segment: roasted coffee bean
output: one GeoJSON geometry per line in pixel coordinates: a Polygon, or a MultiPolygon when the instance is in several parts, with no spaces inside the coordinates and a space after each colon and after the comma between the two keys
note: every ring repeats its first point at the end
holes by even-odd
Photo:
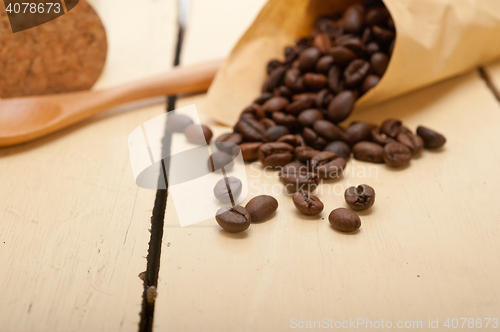
{"type": "Polygon", "coordinates": [[[314,106],[315,100],[316,99],[308,98],[301,98],[289,104],[286,108],[286,112],[293,115],[297,115],[303,111],[307,109],[309,109],[314,106]]]}
{"type": "Polygon", "coordinates": [[[382,146],[384,146],[389,143],[395,142],[394,138],[388,137],[383,133],[380,132],[380,128],[378,127],[371,130],[371,140],[376,143],[382,146]]]}
{"type": "Polygon", "coordinates": [[[324,119],[323,113],[320,110],[316,109],[309,109],[302,112],[301,112],[297,118],[298,121],[301,126],[304,127],[312,126],[315,121],[324,119]]]}
{"type": "Polygon", "coordinates": [[[358,215],[354,212],[350,210],[343,208],[339,208],[332,211],[329,216],[329,221],[332,226],[336,229],[343,232],[351,232],[356,230],[361,227],[361,221],[358,215]]]}
{"type": "Polygon", "coordinates": [[[292,98],[293,101],[296,101],[306,99],[315,102],[317,94],[318,93],[312,92],[304,92],[306,93],[302,93],[294,95],[292,98]]]}
{"type": "Polygon", "coordinates": [[[289,144],[294,147],[298,146],[299,145],[299,141],[296,135],[290,134],[280,137],[277,141],[278,142],[283,142],[289,144]]]}
{"type": "Polygon", "coordinates": [[[370,54],[370,55],[380,51],[380,46],[375,42],[371,42],[367,44],[366,49],[367,53],[370,54]]]}
{"type": "Polygon", "coordinates": [[[403,144],[408,147],[411,151],[413,155],[416,155],[421,152],[424,146],[424,142],[422,138],[418,136],[411,133],[405,132],[400,132],[397,136],[397,141],[403,144]]]}
{"type": "Polygon", "coordinates": [[[285,98],[280,96],[278,96],[272,98],[265,102],[263,106],[262,107],[264,111],[272,113],[273,112],[278,112],[283,110],[287,107],[289,103],[288,99],[285,98]]]}
{"type": "Polygon", "coordinates": [[[336,178],[340,176],[346,166],[346,160],[338,155],[332,152],[328,151],[323,151],[313,157],[310,164],[313,171],[321,178],[336,178]]]}
{"type": "MultiPolygon", "coordinates": [[[[373,39],[372,32],[370,27],[366,27],[363,32],[361,39],[362,43],[365,45],[370,41],[373,39]]],[[[366,51],[366,46],[365,49],[366,51]]]]}
{"type": "Polygon", "coordinates": [[[436,132],[428,128],[421,126],[420,125],[417,129],[417,135],[421,137],[423,139],[425,148],[430,149],[436,149],[441,147],[446,143],[446,139],[443,135],[436,132]]]}
{"type": "Polygon", "coordinates": [[[391,31],[387,29],[385,29],[379,26],[373,26],[372,28],[372,32],[374,37],[379,43],[388,44],[392,42],[395,36],[394,32],[391,31]]]}
{"type": "Polygon", "coordinates": [[[329,55],[324,55],[326,56],[321,57],[316,64],[316,71],[320,73],[328,73],[329,70],[333,65],[335,61],[333,56],[329,55]]]}
{"type": "Polygon", "coordinates": [[[375,192],[373,188],[367,185],[362,184],[356,187],[352,187],[348,188],[345,192],[345,199],[347,204],[352,210],[359,211],[365,210],[373,206],[375,199],[375,192]]]}
{"type": "Polygon", "coordinates": [[[279,67],[275,68],[269,75],[267,79],[264,84],[262,93],[263,92],[270,92],[274,90],[282,81],[284,76],[287,69],[284,65],[279,67]]]}
{"type": "Polygon", "coordinates": [[[324,151],[329,151],[337,154],[341,157],[347,160],[350,158],[351,153],[351,149],[348,144],[342,141],[335,141],[330,143],[325,147],[324,151]]]}
{"type": "Polygon", "coordinates": [[[384,163],[384,151],[383,147],[375,143],[363,141],[355,144],[352,150],[355,159],[362,161],[370,162],[375,163],[384,163]]]}
{"type": "Polygon", "coordinates": [[[269,61],[267,65],[267,73],[270,74],[271,74],[273,70],[279,67],[283,66],[283,63],[280,61],[276,59],[273,59],[269,61]]]}
{"type": "Polygon", "coordinates": [[[322,55],[321,51],[319,49],[312,47],[310,47],[301,52],[298,59],[299,61],[299,69],[305,72],[314,70],[315,68],[316,63],[322,55]]]}
{"type": "Polygon", "coordinates": [[[411,151],[408,147],[403,144],[396,142],[392,142],[384,146],[383,160],[384,158],[385,163],[392,167],[399,167],[407,165],[411,161],[412,155],[411,151]]]}
{"type": "Polygon", "coordinates": [[[338,139],[339,139],[341,133],[341,129],[329,121],[327,120],[318,120],[313,123],[313,128],[316,132],[317,133],[326,140],[329,141],[334,141],[338,139]]]}
{"type": "Polygon", "coordinates": [[[368,75],[363,82],[361,86],[361,90],[364,94],[365,93],[373,88],[380,82],[380,78],[378,76],[374,75],[368,75]]]}
{"type": "Polygon", "coordinates": [[[276,167],[283,166],[289,163],[295,159],[293,146],[285,143],[280,142],[264,143],[259,149],[258,153],[259,159],[264,166],[269,167],[276,167]]]}
{"type": "Polygon", "coordinates": [[[212,131],[206,126],[204,125],[194,124],[190,124],[185,128],[184,133],[184,134],[189,142],[195,144],[204,144],[209,143],[213,135],[212,131]]]}
{"type": "Polygon", "coordinates": [[[228,177],[222,179],[217,182],[214,188],[214,197],[222,203],[226,204],[230,203],[234,203],[240,195],[242,191],[242,182],[238,179],[234,177],[228,177]]]}
{"type": "Polygon", "coordinates": [[[351,124],[347,130],[346,131],[349,141],[352,145],[362,141],[369,141],[371,138],[371,130],[377,127],[376,126],[376,125],[364,122],[356,122],[352,124],[351,124]]]}
{"type": "Polygon", "coordinates": [[[304,128],[303,133],[304,138],[307,144],[315,149],[319,150],[323,150],[325,146],[326,146],[328,142],[322,137],[320,136],[314,131],[308,128],[304,128]]]}
{"type": "Polygon", "coordinates": [[[283,85],[279,87],[274,89],[274,93],[278,96],[280,96],[288,99],[293,97],[293,93],[291,90],[291,89],[284,85],[283,85]]]}
{"type": "Polygon", "coordinates": [[[320,109],[326,109],[333,98],[333,94],[329,91],[330,90],[326,88],[322,90],[316,95],[315,102],[316,107],[320,109]]]}
{"type": "Polygon", "coordinates": [[[333,65],[330,69],[328,73],[328,86],[332,91],[336,93],[340,93],[343,89],[343,81],[341,81],[342,75],[342,69],[338,66],[333,65]]]}
{"type": "Polygon", "coordinates": [[[263,125],[266,130],[266,132],[269,128],[277,126],[276,125],[276,123],[272,120],[268,118],[264,118],[258,121],[263,125]]]}
{"type": "Polygon", "coordinates": [[[266,129],[263,124],[258,121],[254,119],[240,119],[237,123],[234,129],[243,136],[244,140],[252,142],[255,141],[261,141],[264,133],[266,129]]]}
{"type": "Polygon", "coordinates": [[[311,216],[315,216],[321,213],[324,209],[324,205],[318,197],[305,190],[299,190],[292,195],[293,202],[296,208],[303,214],[311,216]]]}
{"type": "Polygon", "coordinates": [[[369,63],[367,61],[360,59],[356,59],[351,62],[347,67],[344,72],[344,78],[345,82],[348,87],[352,87],[357,85],[361,83],[368,74],[370,67],[369,63]]]}
{"type": "Polygon", "coordinates": [[[339,123],[346,119],[351,113],[354,107],[355,99],[356,99],[354,93],[350,91],[342,91],[330,102],[327,113],[328,119],[334,123],[339,123]]]}
{"type": "Polygon", "coordinates": [[[338,47],[334,47],[330,50],[330,54],[334,57],[336,65],[337,64],[342,65],[346,65],[357,58],[357,57],[356,53],[346,47],[342,46],[336,46],[338,47]]]}
{"type": "Polygon", "coordinates": [[[257,159],[258,157],[258,151],[261,146],[264,143],[258,142],[254,142],[256,143],[244,143],[239,146],[239,147],[241,151],[243,160],[246,161],[252,161],[257,159]]]}
{"type": "Polygon", "coordinates": [[[365,10],[362,5],[358,4],[354,4],[347,8],[343,15],[344,27],[345,31],[349,33],[357,33],[363,30],[364,22],[365,10]]]}
{"type": "Polygon", "coordinates": [[[262,138],[263,143],[264,142],[273,142],[277,140],[281,137],[289,134],[289,131],[287,127],[279,125],[280,126],[275,126],[268,129],[267,129],[262,138]]]}
{"type": "Polygon", "coordinates": [[[304,139],[302,135],[303,134],[298,134],[294,135],[297,137],[297,142],[298,142],[297,146],[306,146],[305,140],[304,139]]]}
{"type": "Polygon", "coordinates": [[[298,68],[291,68],[286,72],[284,80],[285,85],[291,89],[296,92],[300,92],[301,91],[305,88],[303,80],[300,75],[302,74],[298,68]]]}
{"type": "Polygon", "coordinates": [[[251,217],[251,222],[260,222],[265,220],[269,218],[278,208],[278,201],[274,197],[266,195],[261,195],[253,198],[246,204],[245,208],[249,213],[251,217]]]}
{"type": "Polygon", "coordinates": [[[288,171],[290,170],[295,171],[309,172],[307,165],[298,161],[295,161],[283,166],[283,170],[288,171]]]}
{"type": "Polygon", "coordinates": [[[371,67],[374,73],[375,72],[378,76],[382,77],[385,72],[387,68],[389,62],[389,58],[386,54],[379,52],[375,52],[377,53],[372,54],[370,61],[371,67]]]}
{"type": "Polygon", "coordinates": [[[265,117],[266,115],[261,105],[254,103],[253,104],[249,106],[243,110],[243,113],[248,113],[252,114],[255,118],[260,119],[265,117]]]}
{"type": "Polygon", "coordinates": [[[387,20],[390,16],[389,12],[386,8],[381,6],[377,6],[369,9],[365,17],[365,24],[369,26],[378,25],[383,25],[387,20]]]}
{"type": "Polygon", "coordinates": [[[304,83],[306,87],[314,91],[317,91],[322,89],[327,85],[327,81],[328,81],[326,76],[322,74],[310,73],[306,73],[304,76],[304,83]]]}
{"type": "Polygon", "coordinates": [[[272,112],[272,116],[273,122],[274,120],[277,125],[282,125],[287,127],[291,129],[295,126],[297,122],[296,117],[290,114],[286,114],[282,112],[274,112],[273,114],[272,112]]]}
{"type": "Polygon", "coordinates": [[[211,154],[207,161],[207,165],[208,169],[210,172],[214,172],[222,168],[223,166],[225,171],[230,171],[233,167],[234,166],[233,159],[231,155],[223,151],[218,151],[211,154]]]}
{"type": "Polygon", "coordinates": [[[167,121],[166,128],[168,131],[180,133],[184,132],[184,131],[188,125],[193,124],[193,120],[187,116],[186,115],[169,112],[167,117],[167,121]]]}
{"type": "Polygon", "coordinates": [[[256,104],[262,105],[271,98],[274,97],[274,94],[270,92],[264,92],[259,97],[255,99],[253,103],[257,103],[256,104]]]}
{"type": "Polygon", "coordinates": [[[239,118],[240,120],[245,119],[243,120],[250,119],[254,119],[254,120],[256,119],[254,115],[255,114],[249,113],[242,113],[239,118]]]}
{"type": "Polygon", "coordinates": [[[295,150],[295,155],[296,159],[303,163],[309,162],[313,157],[319,153],[321,152],[310,147],[296,147],[295,150]]]}
{"type": "Polygon", "coordinates": [[[323,33],[317,33],[313,40],[313,46],[321,51],[322,54],[326,54],[328,50],[332,47],[332,42],[330,38],[327,34],[323,33]]]}
{"type": "Polygon", "coordinates": [[[236,233],[244,231],[250,226],[251,221],[251,217],[248,211],[244,208],[240,206],[236,206],[232,207],[223,207],[217,211],[216,216],[216,220],[219,225],[225,230],[232,233],[236,233]]]}
{"type": "Polygon", "coordinates": [[[280,175],[280,180],[283,184],[288,192],[292,193],[302,189],[307,190],[311,192],[317,188],[318,184],[318,176],[314,173],[307,171],[307,167],[303,168],[300,166],[296,166],[292,167],[289,163],[281,170],[280,175]]]}
{"type": "Polygon", "coordinates": [[[402,124],[401,120],[395,119],[389,119],[385,121],[384,121],[381,126],[380,131],[389,137],[394,138],[396,138],[397,135],[400,131],[402,124]]]}
{"type": "Polygon", "coordinates": [[[220,151],[224,151],[228,153],[231,153],[234,146],[234,145],[238,145],[242,143],[243,139],[242,135],[238,133],[225,133],[220,136],[216,139],[215,144],[220,151]]]}

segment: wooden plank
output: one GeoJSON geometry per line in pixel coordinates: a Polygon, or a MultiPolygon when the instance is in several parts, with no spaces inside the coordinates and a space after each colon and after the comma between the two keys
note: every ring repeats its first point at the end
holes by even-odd
{"type": "MultiPolygon", "coordinates": [[[[426,151],[407,168],[401,170],[350,160],[346,178],[324,184],[317,192],[327,208],[318,218],[301,216],[294,208],[289,196],[277,193],[281,187],[273,172],[262,172],[259,162],[247,166],[247,177],[251,190],[245,202],[255,195],[266,193],[275,195],[281,205],[275,217],[263,223],[252,225],[246,233],[233,235],[223,232],[213,219],[185,228],[179,226],[171,197],[168,203],[154,325],[155,331],[284,331],[292,328],[291,318],[300,321],[330,319],[334,322],[360,318],[373,321],[390,320],[394,325],[399,321],[422,321],[423,330],[428,330],[428,321],[438,319],[441,329],[446,318],[469,317],[473,318],[498,317],[500,302],[499,266],[500,248],[497,222],[500,209],[492,198],[500,194],[497,184],[500,180],[496,165],[500,162],[498,132],[500,128],[500,107],[477,73],[473,72],[410,94],[353,116],[353,120],[380,122],[389,117],[399,117],[411,128],[424,124],[445,134],[449,140],[443,151],[426,151]],[[363,225],[355,234],[343,234],[332,229],[327,220],[330,210],[344,206],[343,189],[360,183],[372,185],[378,193],[375,205],[370,211],[360,213],[363,225]]],[[[203,106],[204,95],[180,99],[178,107],[195,103],[200,110],[203,106]]],[[[203,32],[189,31],[189,38],[196,39],[196,35],[210,36],[210,27],[205,24],[203,32]]],[[[203,15],[219,22],[225,19],[224,15],[205,10],[203,15]]],[[[230,129],[212,125],[216,136],[230,129]]],[[[227,46],[220,40],[211,45],[219,51],[227,46]]],[[[244,20],[246,13],[236,12],[244,20]]],[[[192,15],[196,16],[197,2],[192,15]]]]}
{"type": "MultiPolygon", "coordinates": [[[[0,289],[0,331],[137,331],[142,299],[143,283],[137,275],[146,269],[146,261],[151,213],[156,192],[138,188],[134,182],[128,154],[127,139],[130,132],[145,121],[165,111],[165,105],[162,97],[161,102],[134,110],[130,107],[122,107],[51,136],[29,144],[0,150],[0,289]]],[[[176,4],[175,0],[143,1],[140,6],[133,6],[135,2],[92,0],[92,4],[102,18],[108,30],[109,53],[105,70],[96,87],[104,88],[167,70],[173,61],[176,33],[176,4]]]]}

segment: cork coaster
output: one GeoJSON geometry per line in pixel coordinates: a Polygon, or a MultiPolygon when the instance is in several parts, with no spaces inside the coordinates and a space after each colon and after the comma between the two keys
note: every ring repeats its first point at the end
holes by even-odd
{"type": "Polygon", "coordinates": [[[69,92],[90,89],[98,78],[104,66],[107,50],[107,41],[104,27],[98,15],[86,1],[80,0],[74,9],[54,20],[27,30],[14,33],[12,32],[4,5],[0,2],[0,97],[4,98],[69,92]]]}

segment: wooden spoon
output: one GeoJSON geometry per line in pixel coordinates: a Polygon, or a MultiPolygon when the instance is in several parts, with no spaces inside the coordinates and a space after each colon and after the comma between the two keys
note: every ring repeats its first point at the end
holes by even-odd
{"type": "Polygon", "coordinates": [[[223,60],[215,60],[207,63],[186,67],[178,67],[169,72],[158,76],[121,86],[99,91],[85,91],[61,94],[6,99],[0,100],[0,147],[8,146],[27,142],[41,137],[62,129],[115,106],[129,102],[156,96],[201,91],[207,90],[223,60]]]}

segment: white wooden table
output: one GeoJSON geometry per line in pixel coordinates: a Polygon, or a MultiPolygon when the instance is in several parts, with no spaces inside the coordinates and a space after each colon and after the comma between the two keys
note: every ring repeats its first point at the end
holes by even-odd
{"type": "MultiPolygon", "coordinates": [[[[369,179],[356,173],[330,185],[366,183],[377,189],[377,202],[370,212],[361,213],[362,228],[352,236],[333,231],[326,219],[331,210],[345,205],[341,194],[319,194],[326,207],[321,217],[307,219],[296,212],[289,196],[277,196],[280,206],[275,218],[253,226],[243,235],[231,235],[221,230],[213,219],[181,229],[170,197],[167,205],[153,331],[291,331],[291,318],[298,321],[366,319],[373,321],[423,321],[423,330],[428,330],[428,320],[439,319],[441,328],[446,318],[500,318],[500,289],[499,198],[500,105],[476,70],[354,115],[353,119],[379,122],[388,117],[399,117],[412,128],[422,123],[443,132],[449,140],[443,152],[426,152],[407,169],[395,170],[379,165],[369,179]]],[[[127,151],[127,136],[135,127],[165,111],[165,103],[158,99],[135,108],[123,107],[51,136],[29,144],[0,150],[0,331],[137,331],[144,284],[137,274],[145,270],[151,215],[156,192],[138,188],[133,179],[127,151]]],[[[105,71],[95,88],[102,88],[166,70],[172,65],[176,36],[176,2],[172,0],[143,1],[138,8],[132,1],[90,1],[105,23],[110,45],[105,71]]],[[[265,1],[193,0],[180,64],[190,64],[226,56],[265,1]]],[[[248,180],[277,184],[277,179],[259,175],[259,165],[247,168],[248,180]]],[[[203,109],[204,94],[178,99],[177,107],[194,104],[203,109]]],[[[484,67],[500,88],[500,62],[484,67]]],[[[368,165],[351,159],[349,166],[356,171],[368,165]]],[[[215,134],[229,130],[212,123],[215,134]]],[[[245,202],[258,192],[253,188],[245,202]]]]}

